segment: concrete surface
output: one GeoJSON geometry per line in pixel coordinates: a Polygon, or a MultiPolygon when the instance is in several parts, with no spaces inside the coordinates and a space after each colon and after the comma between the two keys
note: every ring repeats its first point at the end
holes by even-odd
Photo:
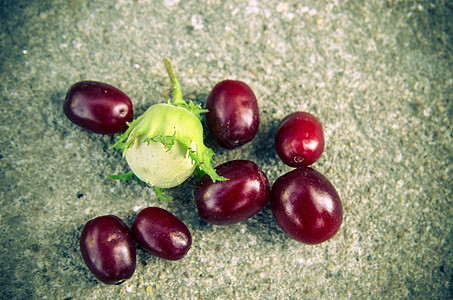
{"type": "Polygon", "coordinates": [[[346,1],[172,0],[152,1],[138,0],[94,1],[72,0],[2,0],[1,4],[0,63],[1,106],[0,119],[1,212],[0,217],[0,298],[5,299],[126,299],[447,299],[453,296],[452,118],[453,114],[453,7],[451,1],[346,1]],[[238,158],[253,160],[262,167],[271,182],[289,170],[278,160],[273,147],[273,136],[280,120],[292,111],[303,110],[317,115],[324,125],[326,140],[325,152],[314,167],[326,175],[337,188],[344,205],[344,221],[339,232],[331,241],[315,246],[302,245],[286,237],[273,220],[269,207],[248,221],[229,227],[207,225],[198,218],[192,195],[194,180],[187,185],[169,190],[174,200],[168,203],[158,202],[150,188],[133,181],[115,182],[107,176],[129,170],[119,153],[110,147],[115,137],[92,134],[71,123],[62,113],[62,104],[69,85],[81,80],[98,80],[117,86],[132,98],[136,117],[152,104],[167,101],[163,95],[170,84],[161,59],[165,56],[171,58],[186,98],[203,104],[210,90],[218,81],[229,78],[243,80],[251,86],[260,102],[261,126],[258,135],[251,143],[232,151],[220,150],[207,135],[207,144],[215,150],[217,163],[238,158]],[[100,284],[84,266],[78,247],[78,239],[85,221],[100,215],[115,214],[130,224],[139,210],[150,205],[166,208],[186,223],[193,235],[193,247],[182,261],[168,262],[139,251],[137,269],[132,279],[118,286],[100,284]]]}

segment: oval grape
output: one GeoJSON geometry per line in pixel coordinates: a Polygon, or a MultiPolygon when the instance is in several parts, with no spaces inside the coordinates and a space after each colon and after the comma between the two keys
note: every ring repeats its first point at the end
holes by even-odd
{"type": "Polygon", "coordinates": [[[274,217],[278,224],[285,233],[292,238],[300,242],[308,244],[316,244],[321,243],[333,237],[338,231],[341,225],[343,217],[343,211],[340,198],[334,187],[326,177],[319,172],[309,167],[300,167],[278,178],[273,185],[271,191],[271,207],[274,217]]]}
{"type": "Polygon", "coordinates": [[[131,122],[133,115],[133,109],[131,100],[127,95],[118,89],[108,84],[94,81],[81,81],[72,85],[68,91],[64,102],[63,109],[66,116],[74,123],[83,128],[95,133],[104,134],[112,134],[125,131],[128,127],[127,122],[131,122]]]}
{"type": "Polygon", "coordinates": [[[224,225],[237,223],[245,220],[255,215],[265,207],[268,201],[270,190],[268,181],[265,175],[254,162],[243,160],[236,160],[227,162],[216,167],[216,172],[229,180],[225,181],[217,181],[214,183],[206,174],[199,182],[194,191],[194,196],[198,210],[199,216],[208,223],[219,225],[224,225]]]}
{"type": "Polygon", "coordinates": [[[166,210],[156,207],[149,207],[140,211],[133,222],[131,229],[133,235],[138,244],[145,250],[158,257],[169,260],[178,260],[184,257],[191,247],[192,239],[190,232],[184,223],[175,216],[166,210]]]}
{"type": "Polygon", "coordinates": [[[118,284],[128,279],[134,274],[136,266],[136,250],[133,238],[127,226],[122,220],[115,216],[110,215],[95,218],[87,222],[82,231],[80,239],[80,250],[85,263],[94,276],[102,282],[108,284],[118,284]]]}
{"type": "Polygon", "coordinates": [[[245,83],[241,81],[231,80],[225,80],[220,82],[213,88],[208,97],[206,104],[207,109],[206,118],[207,125],[213,137],[221,147],[228,149],[233,149],[251,141],[255,136],[259,127],[259,110],[256,98],[250,87],[245,83]]]}

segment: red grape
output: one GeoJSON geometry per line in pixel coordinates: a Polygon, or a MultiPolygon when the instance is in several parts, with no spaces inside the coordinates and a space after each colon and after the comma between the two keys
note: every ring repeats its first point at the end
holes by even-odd
{"type": "Polygon", "coordinates": [[[253,92],[249,86],[243,82],[232,80],[224,80],[216,85],[212,90],[207,100],[206,107],[208,110],[206,117],[207,125],[214,139],[223,147],[227,149],[232,149],[241,146],[250,141],[255,137],[259,127],[259,110],[256,98],[253,92]]]}
{"type": "Polygon", "coordinates": [[[294,112],[283,119],[278,128],[275,138],[275,147],[278,155],[284,163],[292,167],[308,166],[314,163],[321,155],[324,149],[324,138],[322,126],[318,119],[309,113],[305,112],[294,112]]]}
{"type": "Polygon", "coordinates": [[[80,250],[83,258],[87,266],[97,279],[107,284],[118,284],[131,277],[135,271],[136,265],[136,250],[133,238],[127,226],[122,220],[115,216],[110,215],[95,218],[87,222],[82,231],[80,239],[80,250]]]}
{"type": "Polygon", "coordinates": [[[194,196],[198,210],[199,216],[207,222],[212,224],[221,225],[234,224],[245,220],[253,216],[263,209],[268,202],[270,190],[268,181],[265,175],[254,162],[243,160],[236,160],[227,162],[216,167],[216,173],[230,180],[213,182],[209,176],[205,175],[197,185],[194,191],[194,196]]]}
{"type": "Polygon", "coordinates": [[[274,217],[278,224],[287,235],[300,242],[308,244],[316,244],[321,243],[329,239],[335,235],[339,229],[342,222],[343,212],[341,201],[333,185],[320,172],[308,167],[300,167],[282,176],[276,180],[272,187],[271,194],[271,207],[274,217]]]}
{"type": "Polygon", "coordinates": [[[190,232],[184,223],[171,213],[163,209],[156,207],[149,207],[142,210],[136,217],[131,227],[132,234],[139,245],[145,250],[158,257],[169,260],[178,260],[184,257],[190,248],[192,243],[192,240],[190,232]]]}
{"type": "Polygon", "coordinates": [[[131,122],[133,115],[132,103],[129,97],[124,93],[118,89],[105,83],[90,81],[81,81],[71,86],[67,93],[63,108],[65,114],[72,122],[86,129],[95,133],[106,134],[112,134],[125,131],[128,127],[127,122],[131,122]]]}

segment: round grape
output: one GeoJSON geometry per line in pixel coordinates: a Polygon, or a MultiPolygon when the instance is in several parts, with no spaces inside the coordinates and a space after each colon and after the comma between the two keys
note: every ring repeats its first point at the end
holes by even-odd
{"type": "Polygon", "coordinates": [[[318,119],[311,114],[306,112],[294,112],[283,119],[278,127],[275,139],[275,146],[277,154],[284,163],[292,167],[308,166],[314,163],[321,155],[324,149],[324,138],[322,126],[318,119]]]}

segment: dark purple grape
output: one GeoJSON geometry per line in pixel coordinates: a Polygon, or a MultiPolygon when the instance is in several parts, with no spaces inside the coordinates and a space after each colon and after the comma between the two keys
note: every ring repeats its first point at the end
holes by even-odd
{"type": "Polygon", "coordinates": [[[105,83],[90,81],[81,81],[71,86],[67,93],[63,108],[65,114],[72,122],[92,132],[102,134],[112,134],[125,131],[128,127],[127,122],[131,122],[133,115],[133,109],[131,100],[127,95],[118,89],[105,83]]]}
{"type": "Polygon", "coordinates": [[[198,210],[199,216],[207,222],[212,224],[221,225],[234,224],[245,220],[255,215],[265,207],[269,199],[270,190],[268,181],[265,175],[254,162],[243,160],[234,160],[220,165],[215,168],[217,174],[228,179],[227,181],[217,181],[214,183],[209,176],[205,175],[197,185],[194,191],[194,196],[198,210]]]}
{"type": "Polygon", "coordinates": [[[107,284],[118,284],[129,278],[134,274],[136,266],[136,250],[133,238],[127,226],[122,220],[115,216],[110,215],[95,218],[87,222],[82,231],[80,239],[80,250],[83,258],[87,266],[97,279],[107,284]]]}
{"type": "Polygon", "coordinates": [[[309,113],[305,112],[294,112],[283,119],[278,128],[275,138],[275,147],[278,155],[284,163],[292,167],[308,166],[314,163],[321,155],[324,149],[324,138],[322,126],[318,119],[309,113]]]}
{"type": "Polygon", "coordinates": [[[206,117],[207,125],[214,139],[223,147],[227,149],[233,149],[242,145],[252,140],[255,136],[259,127],[259,111],[257,101],[255,95],[248,85],[241,81],[225,80],[217,84],[213,89],[207,99],[206,107],[208,110],[206,117]]]}
{"type": "Polygon", "coordinates": [[[190,232],[184,223],[171,213],[163,209],[156,207],[149,207],[142,210],[136,217],[131,227],[132,234],[139,245],[145,250],[158,257],[169,260],[178,260],[184,257],[191,247],[192,241],[190,232]]]}
{"type": "Polygon", "coordinates": [[[300,167],[278,178],[272,186],[270,203],[273,214],[278,224],[287,235],[300,242],[308,244],[316,244],[321,243],[333,237],[339,229],[342,222],[343,212],[341,201],[334,187],[327,178],[323,176],[320,172],[308,167],[300,167]]]}

